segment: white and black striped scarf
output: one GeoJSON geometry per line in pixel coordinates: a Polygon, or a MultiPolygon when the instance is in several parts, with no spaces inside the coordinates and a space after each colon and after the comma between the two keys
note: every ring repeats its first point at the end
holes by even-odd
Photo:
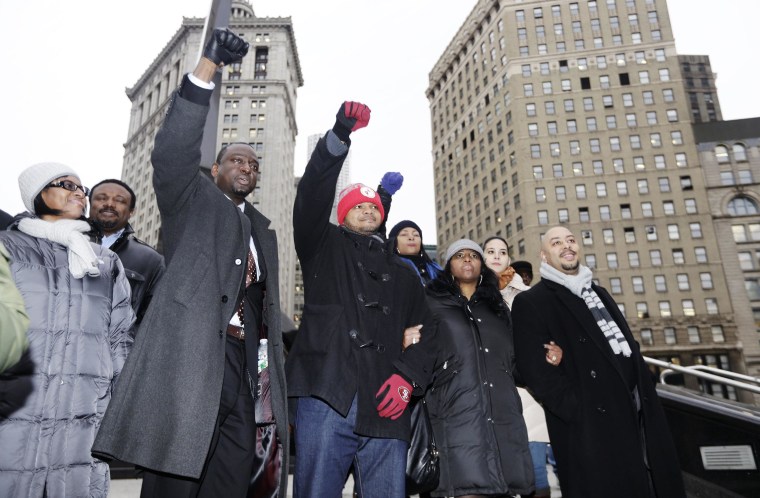
{"type": "Polygon", "coordinates": [[[540,268],[541,277],[552,281],[565,287],[575,295],[584,300],[594,319],[606,338],[614,354],[622,354],[626,357],[630,357],[632,352],[630,346],[622,332],[597,294],[591,287],[592,279],[592,272],[587,266],[579,265],[578,275],[567,275],[555,269],[546,262],[542,262],[540,268]]]}

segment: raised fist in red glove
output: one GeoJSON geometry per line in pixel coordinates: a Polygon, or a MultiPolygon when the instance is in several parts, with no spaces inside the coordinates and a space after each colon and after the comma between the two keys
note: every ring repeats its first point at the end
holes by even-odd
{"type": "Polygon", "coordinates": [[[378,399],[384,391],[383,398],[377,406],[378,413],[381,417],[395,420],[400,417],[408,405],[411,398],[412,386],[404,378],[397,374],[392,374],[380,388],[376,395],[378,399]]]}
{"type": "Polygon", "coordinates": [[[344,142],[348,141],[349,136],[351,132],[367,126],[369,122],[371,111],[368,106],[357,102],[346,101],[341,106],[336,116],[336,121],[333,127],[333,131],[340,140],[344,142]]]}

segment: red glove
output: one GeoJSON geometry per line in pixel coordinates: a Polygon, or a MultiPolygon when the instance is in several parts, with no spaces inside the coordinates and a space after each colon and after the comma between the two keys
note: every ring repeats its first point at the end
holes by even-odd
{"type": "Polygon", "coordinates": [[[408,405],[411,397],[412,387],[404,378],[397,374],[392,374],[380,388],[376,395],[377,399],[383,391],[386,391],[383,400],[377,405],[377,409],[381,417],[395,420],[400,417],[408,405]]]}
{"type": "Polygon", "coordinates": [[[337,135],[339,139],[345,142],[347,141],[351,132],[367,126],[369,122],[371,111],[368,106],[357,102],[345,101],[341,106],[336,116],[336,121],[332,131],[337,135]]]}

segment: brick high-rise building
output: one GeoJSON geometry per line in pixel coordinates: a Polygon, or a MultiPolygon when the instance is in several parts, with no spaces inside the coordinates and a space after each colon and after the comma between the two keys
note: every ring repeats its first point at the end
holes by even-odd
{"type": "Polygon", "coordinates": [[[583,263],[593,269],[597,281],[612,292],[647,355],[689,365],[708,354],[724,354],[729,369],[745,371],[741,343],[691,125],[691,112],[665,0],[532,1],[479,0],[430,73],[427,92],[431,114],[438,244],[442,249],[461,236],[480,241],[495,233],[508,239],[514,259],[527,259],[537,267],[541,236],[550,227],[561,223],[573,231],[582,245],[583,263]]]}
{"type": "MultiPolygon", "coordinates": [[[[223,68],[219,106],[217,148],[232,142],[249,142],[256,150],[262,166],[257,188],[248,199],[270,220],[278,235],[281,307],[285,314],[292,317],[295,259],[292,232],[292,209],[294,197],[294,151],[297,132],[296,111],[297,90],[303,82],[292,23],[289,17],[257,18],[248,1],[234,0],[228,27],[249,41],[251,48],[243,62],[223,68]]],[[[160,218],[153,193],[150,157],[155,135],[161,125],[171,93],[178,85],[184,73],[192,71],[197,61],[204,23],[203,18],[185,18],[179,29],[135,84],[126,92],[132,103],[132,109],[121,178],[133,187],[139,201],[132,223],[140,237],[153,246],[160,245],[160,218]]]]}

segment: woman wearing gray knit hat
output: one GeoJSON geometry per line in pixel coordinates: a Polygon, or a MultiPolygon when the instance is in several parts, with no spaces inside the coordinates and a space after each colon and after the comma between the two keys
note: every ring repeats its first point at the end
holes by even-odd
{"type": "Polygon", "coordinates": [[[431,496],[527,495],[534,490],[534,479],[526,429],[513,376],[515,366],[510,313],[499,292],[497,275],[485,265],[483,249],[471,239],[460,239],[451,244],[444,253],[445,268],[427,287],[428,303],[439,327],[441,358],[454,357],[449,369],[454,371],[443,381],[437,379],[426,397],[440,459],[440,484],[431,496]]]}
{"type": "Polygon", "coordinates": [[[10,253],[12,276],[23,297],[30,324],[27,334],[30,347],[19,362],[0,377],[0,390],[3,394],[0,412],[0,488],[9,496],[106,496],[109,488],[109,473],[107,464],[91,456],[90,448],[111,395],[112,388],[131,346],[134,316],[130,303],[129,285],[117,255],[92,243],[85,235],[91,228],[84,218],[87,191],[73,169],[58,163],[39,163],[28,168],[19,175],[20,192],[28,212],[16,218],[7,231],[0,232],[0,241],[10,253]]]}

